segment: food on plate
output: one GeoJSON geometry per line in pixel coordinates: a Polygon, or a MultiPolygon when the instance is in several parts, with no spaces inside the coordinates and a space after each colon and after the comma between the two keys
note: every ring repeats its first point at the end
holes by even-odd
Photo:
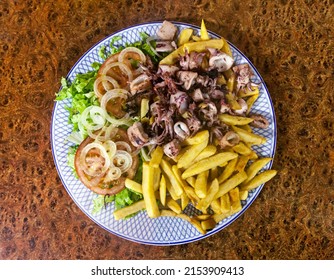
{"type": "Polygon", "coordinates": [[[211,39],[203,20],[199,35],[190,27],[179,31],[173,23],[164,21],[156,34],[141,34],[143,40],[124,46],[115,47],[116,37],[112,40],[109,53],[105,47],[99,51],[105,62],[93,64],[94,70],[78,75],[70,85],[63,78],[62,89],[57,95],[57,101],[72,97],[72,104],[68,108],[73,130],[68,140],[74,143],[69,152],[69,162],[78,178],[85,186],[98,195],[94,202],[94,212],[100,211],[106,200],[116,203],[115,220],[129,218],[144,209],[150,219],[162,216],[181,218],[191,223],[202,234],[212,229],[223,219],[242,210],[242,200],[246,200],[250,192],[276,175],[276,170],[263,170],[272,158],[262,158],[253,150],[253,146],[265,144],[268,139],[257,134],[258,129],[267,129],[271,125],[265,116],[252,113],[252,108],[260,94],[259,85],[252,81],[252,69],[248,63],[236,65],[230,48],[225,38],[211,39]],[[187,207],[195,207],[200,214],[189,216],[185,214],[187,207]]]}

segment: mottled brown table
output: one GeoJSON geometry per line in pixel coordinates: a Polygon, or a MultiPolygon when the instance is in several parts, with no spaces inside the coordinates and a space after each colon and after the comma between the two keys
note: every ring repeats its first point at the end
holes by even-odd
{"type": "Polygon", "coordinates": [[[87,0],[83,1],[39,0],[23,1],[1,0],[0,5],[0,259],[334,259],[334,253],[334,82],[333,77],[334,73],[334,0],[263,1],[257,0],[233,1],[204,0],[162,1],[103,1],[87,0]],[[162,19],[181,21],[199,25],[202,18],[206,19],[208,29],[220,34],[236,45],[255,65],[266,82],[272,97],[276,113],[278,126],[278,139],[274,167],[280,174],[267,184],[255,202],[240,218],[227,228],[208,238],[186,245],[167,247],[155,247],[129,242],[113,235],[98,226],[82,213],[66,192],[59,178],[53,162],[50,144],[50,123],[55,94],[60,85],[59,81],[86,50],[109,34],[133,24],[162,19]]]}

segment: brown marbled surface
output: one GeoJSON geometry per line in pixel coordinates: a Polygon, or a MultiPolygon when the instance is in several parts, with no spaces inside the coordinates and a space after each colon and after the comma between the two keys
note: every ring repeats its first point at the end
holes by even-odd
{"type": "Polygon", "coordinates": [[[263,1],[257,0],[233,1],[208,1],[204,0],[162,1],[97,1],[93,0],[71,1],[32,0],[28,1],[0,0],[0,259],[334,259],[334,91],[334,41],[334,0],[263,1]],[[60,78],[66,74],[81,55],[94,44],[109,34],[133,24],[162,19],[177,20],[199,25],[202,18],[206,19],[208,29],[220,34],[236,45],[255,65],[266,82],[272,97],[276,113],[278,126],[278,139],[274,167],[280,173],[267,184],[255,202],[240,218],[227,228],[208,238],[186,245],[167,247],[155,247],[133,243],[112,235],[95,224],[79,209],[66,192],[59,178],[53,162],[49,135],[54,96],[60,85],[60,78]]]}

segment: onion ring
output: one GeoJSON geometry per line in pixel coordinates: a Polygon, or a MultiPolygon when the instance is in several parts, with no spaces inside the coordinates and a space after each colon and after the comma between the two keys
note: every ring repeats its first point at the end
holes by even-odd
{"type": "Polygon", "coordinates": [[[129,169],[132,165],[133,160],[131,155],[127,152],[122,150],[118,150],[112,159],[113,160],[113,164],[120,169],[122,173],[124,173],[129,170],[129,169]]]}
{"type": "Polygon", "coordinates": [[[110,88],[109,84],[113,84],[113,88],[119,88],[120,87],[117,81],[113,78],[109,76],[103,75],[102,75],[96,79],[94,83],[94,92],[96,96],[100,99],[101,99],[103,95],[99,89],[99,86],[102,82],[103,88],[104,86],[105,91],[111,90],[112,88],[110,88]]]}
{"type": "Polygon", "coordinates": [[[80,155],[80,163],[82,167],[84,172],[88,175],[94,177],[96,177],[104,174],[108,169],[110,167],[111,161],[106,150],[105,150],[104,146],[96,142],[92,142],[85,146],[82,151],[80,155]],[[102,161],[100,157],[96,157],[90,158],[93,164],[90,168],[87,164],[88,154],[91,149],[97,149],[99,152],[99,156],[102,156],[104,159],[104,164],[101,168],[101,163],[102,161]]]}
{"type": "Polygon", "coordinates": [[[83,112],[81,116],[81,121],[82,125],[87,129],[85,130],[90,130],[95,131],[102,128],[105,124],[106,120],[106,111],[102,109],[102,108],[98,106],[93,105],[88,107],[83,111],[83,112]],[[90,118],[92,122],[93,123],[88,122],[88,118],[90,118]]]}

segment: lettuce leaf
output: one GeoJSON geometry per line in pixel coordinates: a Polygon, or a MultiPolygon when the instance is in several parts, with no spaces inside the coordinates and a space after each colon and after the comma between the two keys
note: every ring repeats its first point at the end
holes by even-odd
{"type": "Polygon", "coordinates": [[[144,198],[141,194],[132,191],[126,188],[122,190],[122,191],[115,195],[111,196],[98,195],[97,197],[93,199],[93,207],[92,214],[96,214],[100,212],[108,203],[115,202],[115,206],[116,210],[119,209],[123,208],[132,204],[144,198]]]}
{"type": "Polygon", "coordinates": [[[92,214],[96,214],[100,212],[107,203],[110,203],[114,201],[115,197],[116,196],[110,196],[98,195],[97,197],[93,199],[93,207],[92,214]]]}

